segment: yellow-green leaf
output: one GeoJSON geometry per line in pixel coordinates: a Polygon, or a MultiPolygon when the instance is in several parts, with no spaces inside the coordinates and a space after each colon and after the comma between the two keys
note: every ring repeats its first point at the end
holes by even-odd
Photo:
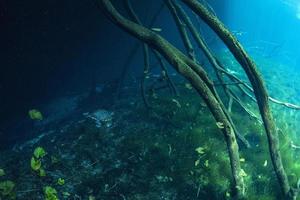
{"type": "Polygon", "coordinates": [[[40,168],[39,171],[39,176],[41,177],[45,177],[46,175],[46,173],[44,169],[40,168]]]}
{"type": "Polygon", "coordinates": [[[29,110],[28,114],[31,119],[36,120],[42,120],[43,118],[43,116],[41,112],[36,109],[31,109],[33,110],[29,110]]]}
{"type": "Polygon", "coordinates": [[[46,154],[45,150],[41,147],[37,147],[36,149],[35,147],[34,153],[33,153],[36,159],[37,157],[38,159],[44,157],[46,154]]]}
{"type": "Polygon", "coordinates": [[[205,148],[201,147],[199,147],[194,150],[199,154],[204,154],[205,152],[204,153],[205,148]]]}
{"type": "Polygon", "coordinates": [[[31,167],[34,171],[38,171],[41,167],[41,161],[40,160],[35,158],[36,157],[32,157],[31,160],[31,167]]]}
{"type": "Polygon", "coordinates": [[[57,184],[62,186],[63,185],[65,184],[65,180],[63,178],[59,178],[57,181],[57,184]]]}

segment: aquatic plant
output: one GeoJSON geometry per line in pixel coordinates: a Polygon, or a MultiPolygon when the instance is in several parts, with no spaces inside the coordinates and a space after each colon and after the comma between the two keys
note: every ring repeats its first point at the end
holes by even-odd
{"type": "Polygon", "coordinates": [[[44,199],[47,200],[59,200],[58,196],[56,195],[58,195],[56,189],[50,186],[46,186],[45,188],[44,186],[44,199]]]}
{"type": "Polygon", "coordinates": [[[37,159],[34,157],[32,157],[31,160],[30,164],[32,169],[35,171],[36,171],[40,170],[41,166],[41,160],[37,159]]]}
{"type": "Polygon", "coordinates": [[[15,187],[15,183],[9,180],[5,181],[0,182],[0,197],[4,199],[12,200],[16,199],[16,195],[14,189],[15,187]]]}
{"type": "MultiPolygon", "coordinates": [[[[148,59],[148,45],[160,54],[185,78],[189,81],[192,86],[204,100],[213,116],[219,129],[223,133],[227,146],[233,180],[233,195],[237,198],[244,198],[246,189],[245,182],[251,181],[251,176],[241,167],[239,154],[239,150],[236,138],[246,147],[250,148],[250,143],[240,134],[232,120],[230,113],[232,109],[232,102],[234,101],[248,114],[264,125],[268,141],[268,149],[275,172],[284,197],[287,199],[294,199],[297,195],[297,188],[292,188],[287,177],[285,169],[283,167],[281,155],[279,149],[278,134],[269,105],[269,100],[276,103],[293,108],[297,108],[285,103],[269,97],[264,82],[259,73],[255,64],[234,36],[215,15],[211,13],[207,7],[197,0],[182,0],[185,4],[199,16],[218,36],[225,44],[242,67],[252,85],[242,84],[251,94],[247,92],[241,86],[237,85],[237,89],[252,99],[259,106],[259,113],[262,119],[262,122],[259,117],[246,107],[237,94],[235,90],[227,87],[221,74],[225,74],[229,80],[243,82],[222,65],[210,51],[207,46],[193,26],[191,21],[177,3],[172,0],[165,0],[164,2],[168,7],[178,28],[182,40],[185,47],[187,56],[185,55],[162,37],[153,31],[144,27],[130,4],[130,0],[126,0],[125,7],[131,19],[129,20],[123,17],[113,6],[109,0],[101,0],[100,4],[112,21],[114,23],[130,34],[144,42],[145,71],[143,81],[148,73],[147,61],[148,59]],[[213,67],[217,77],[223,89],[223,93],[228,99],[228,108],[225,107],[217,91],[201,65],[195,62],[194,49],[187,33],[187,28],[183,24],[182,19],[203,51],[213,67]]],[[[149,109],[149,105],[146,98],[144,86],[144,81],[141,84],[143,93],[142,96],[147,108],[149,109]]],[[[174,101],[179,109],[181,106],[178,101],[174,101]]],[[[268,162],[264,159],[263,167],[266,167],[268,162]]],[[[200,161],[198,159],[194,164],[198,166],[200,161]]],[[[207,168],[209,162],[208,161],[204,163],[207,168]]],[[[198,152],[204,153],[202,150],[198,152]]]]}
{"type": "Polygon", "coordinates": [[[44,177],[46,176],[46,172],[42,167],[42,158],[46,155],[46,151],[42,147],[38,147],[34,149],[33,155],[30,162],[31,168],[33,170],[37,172],[40,177],[44,177]]]}
{"type": "Polygon", "coordinates": [[[33,153],[33,154],[35,157],[35,158],[39,159],[44,157],[46,154],[45,150],[43,150],[45,149],[41,147],[37,147],[37,149],[36,147],[33,153]]]}
{"type": "MultiPolygon", "coordinates": [[[[277,197],[279,199],[295,198],[294,190],[299,186],[299,163],[295,152],[291,153],[291,148],[296,148],[295,143],[291,143],[291,138],[281,138],[277,135],[267,101],[272,101],[290,108],[292,104],[286,104],[269,97],[253,62],[234,37],[202,1],[182,0],[187,6],[183,9],[176,0],[164,0],[162,5],[167,7],[182,39],[183,49],[176,48],[160,35],[161,28],[142,24],[129,0],[124,0],[129,19],[123,18],[108,0],[99,0],[100,5],[114,23],[143,42],[144,69],[140,82],[141,98],[132,95],[125,105],[115,105],[122,108],[116,116],[116,124],[109,126],[109,132],[101,132],[107,126],[95,127],[91,120],[84,120],[76,122],[78,118],[72,118],[72,123],[64,123],[63,132],[68,127],[79,126],[73,131],[68,130],[69,134],[47,136],[39,141],[45,145],[54,145],[53,149],[59,149],[57,156],[45,157],[46,153],[42,146],[35,149],[31,158],[31,169],[35,172],[27,174],[22,166],[17,165],[11,170],[11,163],[4,165],[7,170],[5,178],[15,175],[16,169],[31,177],[33,183],[43,186],[52,182],[62,189],[67,188],[86,199],[106,198],[149,199],[268,199],[277,197]],[[249,76],[250,84],[248,84],[247,77],[237,73],[239,63],[233,61],[234,57],[228,57],[228,52],[221,55],[214,54],[194,24],[195,20],[189,18],[193,16],[184,12],[194,10],[196,14],[216,32],[234,54],[249,76]],[[185,79],[177,76],[174,83],[169,76],[165,60],[185,79]],[[155,65],[159,65],[158,75],[150,72],[150,61],[153,57],[155,65]],[[209,62],[199,57],[198,50],[202,51],[209,62]],[[166,84],[158,87],[157,79],[166,84]],[[268,138],[263,135],[263,127],[267,133],[268,138]],[[81,185],[71,185],[83,180],[81,185]],[[221,56],[231,63],[225,63],[221,56]],[[69,177],[67,182],[61,177],[69,177]],[[256,108],[258,102],[260,113],[256,108]],[[47,178],[38,178],[46,176],[47,168],[47,178]]],[[[58,193],[53,187],[44,188],[45,199],[58,199],[58,193]]],[[[37,110],[32,110],[29,118],[42,121],[43,115],[37,110]]],[[[61,192],[65,199],[70,198],[69,192],[61,192]]],[[[277,125],[285,124],[287,120],[276,121],[277,125]]]]}
{"type": "Polygon", "coordinates": [[[39,171],[38,175],[41,177],[45,177],[46,175],[46,171],[42,168],[40,168],[39,171]]]}
{"type": "MultiPolygon", "coordinates": [[[[143,40],[147,43],[151,44],[155,49],[165,56],[166,59],[174,66],[177,71],[182,72],[182,75],[187,79],[188,79],[199,94],[204,100],[210,109],[217,122],[222,122],[226,128],[222,129],[222,131],[228,144],[232,170],[235,184],[237,185],[235,188],[237,194],[243,196],[244,190],[243,178],[239,175],[240,167],[239,160],[238,147],[234,133],[232,124],[225,112],[224,107],[217,94],[211,81],[201,66],[189,59],[182,53],[163,38],[141,26],[136,29],[134,28],[134,24],[129,23],[125,23],[126,19],[119,15],[119,14],[113,7],[109,1],[105,1],[103,0],[102,3],[109,15],[113,18],[115,23],[122,27],[135,36],[143,40]]],[[[134,21],[139,22],[135,18],[134,21]]]]}
{"type": "Polygon", "coordinates": [[[36,109],[31,109],[33,110],[29,110],[28,113],[29,117],[33,120],[43,120],[43,116],[41,112],[36,109]]]}
{"type": "Polygon", "coordinates": [[[65,180],[63,178],[59,178],[57,181],[57,184],[61,186],[65,184],[65,180]]]}

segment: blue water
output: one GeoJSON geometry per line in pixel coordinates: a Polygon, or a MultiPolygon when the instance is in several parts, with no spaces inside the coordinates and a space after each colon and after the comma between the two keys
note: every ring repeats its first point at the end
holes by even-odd
{"type": "MultiPolygon", "coordinates": [[[[166,71],[161,69],[160,62],[149,48],[149,73],[144,73],[144,58],[142,42],[119,27],[104,14],[104,9],[98,8],[103,0],[91,1],[68,0],[62,1],[39,1],[31,0],[24,2],[0,0],[0,200],[26,199],[49,200],[66,199],[145,200],[234,199],[236,194],[227,147],[222,132],[224,124],[213,117],[211,107],[201,98],[203,91],[195,90],[195,86],[161,54],[166,71]],[[32,110],[36,111],[36,118],[28,113],[32,110]]],[[[284,169],[291,187],[297,190],[300,182],[299,142],[300,130],[300,0],[198,0],[217,17],[240,43],[255,64],[265,84],[270,99],[269,104],[276,129],[284,169]]],[[[238,140],[241,170],[239,174],[245,185],[244,199],[286,199],[276,176],[270,156],[267,139],[257,103],[238,87],[244,88],[253,99],[255,93],[221,73],[224,83],[220,82],[207,58],[187,29],[187,33],[195,52],[196,63],[206,72],[220,98],[218,103],[223,105],[239,133],[250,143],[251,147],[247,148],[238,140]],[[237,96],[232,100],[223,90],[222,83],[237,96]]],[[[163,1],[131,0],[132,6],[143,25],[161,36],[184,54],[188,55],[176,23],[166,5],[158,14],[163,1]],[[156,20],[150,25],[152,18],[158,13],[156,20]]],[[[181,1],[176,0],[184,9],[214,56],[222,65],[226,71],[239,78],[240,82],[252,86],[243,69],[223,42],[213,30],[181,1]]],[[[122,1],[111,0],[117,11],[126,18],[131,19],[122,1]]]]}

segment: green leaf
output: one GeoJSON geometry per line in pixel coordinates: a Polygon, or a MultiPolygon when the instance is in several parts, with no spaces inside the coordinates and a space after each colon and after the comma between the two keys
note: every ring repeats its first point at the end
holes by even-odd
{"type": "Polygon", "coordinates": [[[40,160],[35,158],[36,157],[32,157],[31,160],[31,167],[34,171],[38,171],[41,167],[41,161],[40,160]]]}
{"type": "Polygon", "coordinates": [[[36,149],[35,147],[34,153],[33,153],[36,159],[37,157],[38,159],[44,157],[46,154],[45,150],[43,150],[45,149],[41,147],[37,147],[36,149]]]}

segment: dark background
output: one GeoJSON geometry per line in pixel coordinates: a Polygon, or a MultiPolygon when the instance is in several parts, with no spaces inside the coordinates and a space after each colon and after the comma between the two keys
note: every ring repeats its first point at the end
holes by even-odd
{"type": "MultiPolygon", "coordinates": [[[[110,22],[96,5],[96,0],[43,0],[30,0],[26,1],[16,0],[0,0],[0,136],[7,136],[10,128],[17,120],[27,118],[29,109],[38,108],[42,104],[56,97],[78,92],[88,89],[91,84],[92,77],[96,75],[97,83],[106,83],[118,79],[120,72],[131,49],[137,41],[110,22]]],[[[132,0],[133,7],[143,22],[148,25],[152,15],[156,13],[161,4],[162,0],[132,0]]],[[[163,27],[162,35],[166,36],[176,47],[183,48],[177,33],[173,31],[175,27],[168,11],[164,9],[153,27],[163,27]]],[[[140,52],[132,64],[138,73],[142,72],[142,57],[140,52]]],[[[212,1],[212,6],[216,8],[217,3],[221,11],[225,9],[226,2],[212,1]]],[[[124,14],[120,0],[113,1],[120,12],[124,14]]]]}
{"type": "Polygon", "coordinates": [[[13,117],[17,114],[26,113],[31,107],[60,93],[64,93],[69,90],[72,91],[79,87],[84,87],[89,81],[89,76],[95,73],[104,81],[114,78],[115,74],[110,74],[111,71],[116,72],[118,67],[123,62],[123,56],[119,57],[116,52],[122,40],[123,45],[128,45],[132,42],[128,36],[114,26],[102,15],[100,10],[95,6],[95,1],[61,0],[42,1],[34,0],[24,1],[0,0],[0,70],[0,121],[13,117]]]}

